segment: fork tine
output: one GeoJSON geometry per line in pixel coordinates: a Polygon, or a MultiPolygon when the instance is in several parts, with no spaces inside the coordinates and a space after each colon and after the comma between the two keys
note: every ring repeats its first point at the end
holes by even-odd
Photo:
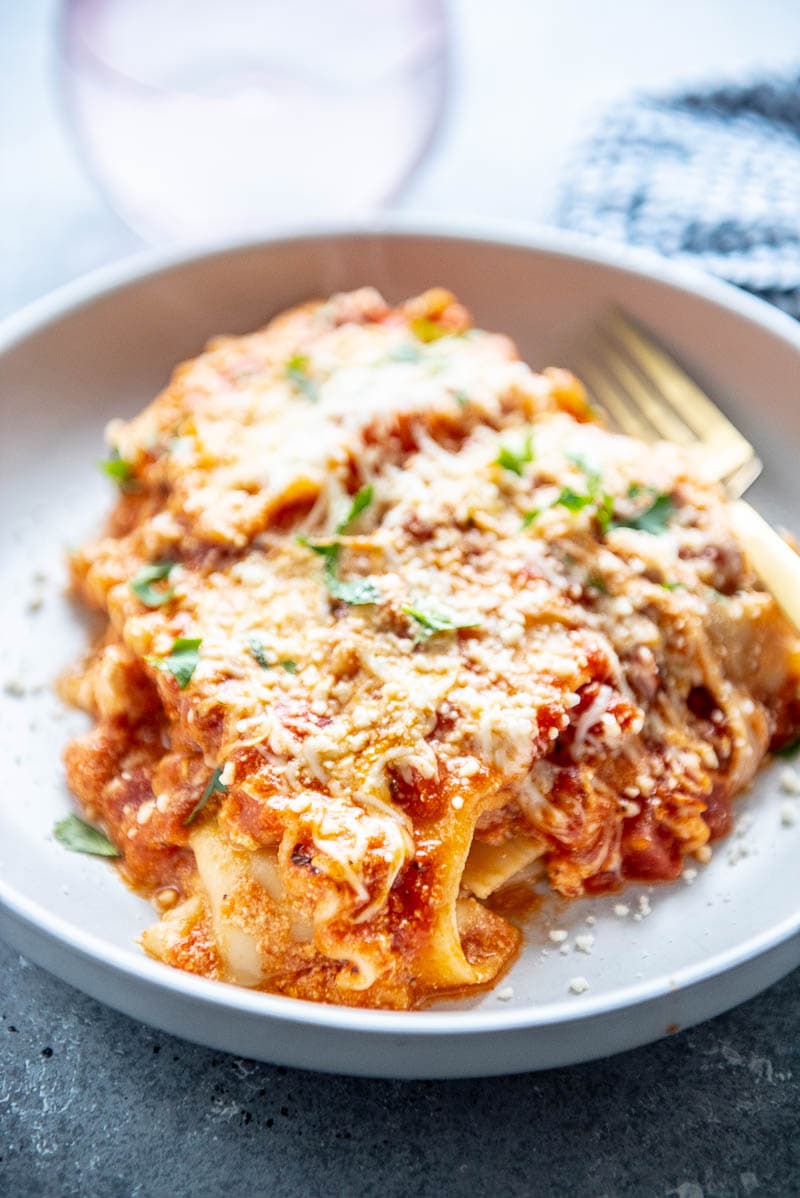
{"type": "Polygon", "coordinates": [[[669,355],[658,347],[618,308],[607,317],[606,326],[615,341],[624,348],[640,376],[647,380],[651,394],[681,420],[686,429],[713,455],[716,476],[740,495],[760,473],[761,465],[748,441],[669,355]]]}
{"type": "Polygon", "coordinates": [[[600,327],[598,331],[602,356],[607,371],[619,386],[630,398],[632,404],[645,416],[661,438],[683,445],[689,445],[697,440],[697,434],[686,423],[678,412],[665,403],[659,391],[648,376],[640,375],[619,351],[606,330],[600,327]]]}
{"type": "Polygon", "coordinates": [[[748,442],[692,379],[681,369],[673,359],[641,332],[618,308],[609,315],[608,325],[616,338],[626,349],[643,374],[655,381],[659,392],[680,416],[686,425],[705,441],[724,441],[740,444],[750,456],[754,452],[748,442]]]}
{"type": "Polygon", "coordinates": [[[654,440],[656,436],[656,430],[642,418],[642,414],[628,405],[621,396],[618,390],[605,374],[598,363],[592,360],[577,362],[578,373],[600,405],[605,409],[622,432],[646,442],[654,440]]]}

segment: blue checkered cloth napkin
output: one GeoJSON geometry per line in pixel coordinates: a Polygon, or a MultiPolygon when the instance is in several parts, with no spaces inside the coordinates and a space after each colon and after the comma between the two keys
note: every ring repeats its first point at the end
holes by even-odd
{"type": "Polygon", "coordinates": [[[613,108],[576,152],[566,172],[555,215],[558,224],[590,234],[656,250],[669,258],[691,263],[758,294],[800,319],[800,75],[739,86],[724,86],[663,96],[640,96],[613,108]]]}

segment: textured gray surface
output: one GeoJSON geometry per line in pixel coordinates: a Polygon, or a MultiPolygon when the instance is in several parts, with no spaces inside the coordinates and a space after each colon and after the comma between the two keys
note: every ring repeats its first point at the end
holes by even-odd
{"type": "Polygon", "coordinates": [[[800,1054],[796,1036],[800,970],[762,997],[697,1029],[623,1056],[569,1069],[502,1079],[449,1082],[382,1082],[303,1073],[212,1053],[150,1030],[63,986],[0,945],[0,1195],[19,1197],[98,1194],[105,1198],[238,1196],[395,1195],[568,1195],[572,1198],[783,1196],[800,1195],[800,1054]]]}

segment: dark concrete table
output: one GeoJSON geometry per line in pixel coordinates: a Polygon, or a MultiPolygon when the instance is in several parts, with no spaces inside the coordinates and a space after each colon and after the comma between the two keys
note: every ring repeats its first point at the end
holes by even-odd
{"type": "Polygon", "coordinates": [[[800,1050],[796,1041],[800,971],[744,1006],[701,1027],[635,1052],[578,1067],[508,1078],[449,1082],[389,1082],[316,1075],[217,1054],[152,1031],[62,985],[0,944],[0,1194],[7,1197],[94,1195],[104,1198],[316,1197],[530,1195],[600,1198],[659,1196],[720,1198],[800,1195],[800,1050]]]}

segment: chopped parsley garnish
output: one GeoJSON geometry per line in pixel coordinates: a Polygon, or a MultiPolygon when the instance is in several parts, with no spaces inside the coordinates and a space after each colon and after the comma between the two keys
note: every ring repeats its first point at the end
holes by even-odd
{"type": "Polygon", "coordinates": [[[267,660],[262,643],[256,637],[252,636],[248,638],[248,648],[257,662],[263,669],[271,669],[271,663],[267,660]]]}
{"type": "Polygon", "coordinates": [[[587,482],[587,490],[593,498],[599,487],[601,479],[601,473],[593,466],[580,454],[567,454],[567,459],[580,470],[585,475],[587,482]]]}
{"type": "Polygon", "coordinates": [[[54,824],[53,833],[58,842],[70,851],[116,859],[121,856],[120,852],[105,834],[75,815],[70,815],[54,824]]]}
{"type": "Polygon", "coordinates": [[[684,584],[678,580],[673,582],[664,580],[661,582],[661,586],[665,589],[669,591],[674,591],[677,589],[684,589],[684,584]]]}
{"type": "Polygon", "coordinates": [[[312,402],[317,402],[319,398],[319,386],[309,373],[309,360],[306,355],[296,354],[286,364],[285,373],[287,378],[297,390],[312,402]]]}
{"type": "Polygon", "coordinates": [[[410,320],[410,327],[415,336],[423,343],[431,343],[452,334],[453,330],[449,329],[434,321],[426,317],[420,317],[410,320]]]}
{"type": "Polygon", "coordinates": [[[271,669],[277,664],[290,673],[296,673],[297,667],[296,663],[290,659],[283,659],[273,664],[267,659],[263,645],[257,637],[252,636],[248,638],[248,648],[259,665],[264,669],[271,669]]]}
{"type": "Polygon", "coordinates": [[[341,580],[336,573],[336,566],[329,557],[325,567],[324,574],[325,584],[331,596],[335,599],[343,601],[350,605],[355,606],[377,604],[380,600],[380,593],[376,585],[370,579],[360,578],[349,580],[341,580]]]}
{"type": "Polygon", "coordinates": [[[403,605],[402,611],[418,623],[420,627],[417,634],[420,639],[425,639],[441,632],[478,627],[481,623],[481,619],[473,618],[463,618],[453,613],[448,613],[440,607],[435,607],[431,605],[423,605],[419,603],[403,605]]]}
{"type": "Polygon", "coordinates": [[[175,639],[170,653],[162,658],[150,655],[145,658],[148,663],[163,672],[170,673],[176,680],[181,690],[186,689],[200,661],[199,648],[202,642],[202,638],[179,638],[175,639]]]}
{"type": "Polygon", "coordinates": [[[129,583],[130,588],[140,601],[146,606],[152,608],[160,607],[174,598],[174,588],[170,587],[162,588],[156,588],[153,584],[167,579],[176,563],[169,560],[164,560],[141,568],[129,583]]]}
{"type": "Polygon", "coordinates": [[[554,506],[563,506],[572,512],[578,512],[593,502],[594,497],[590,494],[580,494],[569,487],[564,487],[554,502],[554,506]]]}
{"type": "Polygon", "coordinates": [[[387,356],[391,361],[398,362],[416,362],[420,360],[421,354],[420,348],[411,344],[406,343],[397,346],[392,349],[387,356]]]}
{"type": "Polygon", "coordinates": [[[200,799],[187,817],[183,822],[184,826],[191,824],[197,816],[203,809],[214,793],[228,794],[228,787],[220,781],[223,768],[216,768],[212,773],[208,783],[200,799]]]}
{"type": "MultiPolygon", "coordinates": [[[[376,585],[369,579],[357,578],[349,581],[340,579],[338,575],[339,560],[341,545],[335,541],[320,543],[299,535],[297,542],[325,559],[323,574],[324,583],[332,597],[354,606],[374,604],[380,602],[380,593],[376,585]]],[[[343,534],[372,501],[374,492],[371,484],[367,484],[359,490],[353,498],[348,514],[336,525],[335,536],[343,534]]]]}
{"type": "Polygon", "coordinates": [[[656,494],[651,503],[645,510],[634,517],[623,519],[613,520],[609,523],[611,528],[629,528],[655,535],[664,534],[674,511],[674,506],[671,496],[665,493],[656,494]]]}
{"type": "Polygon", "coordinates": [[[359,489],[353,498],[349,509],[346,515],[336,526],[336,534],[343,534],[365,509],[372,503],[374,492],[373,484],[367,484],[359,489]]]}
{"type": "Polygon", "coordinates": [[[602,577],[595,575],[591,575],[586,580],[586,587],[604,594],[608,594],[608,589],[605,582],[602,577]]]}
{"type": "MultiPolygon", "coordinates": [[[[578,513],[593,503],[596,508],[595,516],[604,536],[612,521],[614,502],[613,496],[600,489],[602,478],[601,473],[589,465],[580,455],[568,455],[568,459],[582,471],[586,478],[586,492],[580,492],[569,486],[564,486],[556,498],[548,506],[552,508],[562,506],[572,513],[578,513]]],[[[523,528],[529,527],[545,509],[535,508],[523,514],[522,523],[523,528]]],[[[508,463],[500,462],[508,468],[513,468],[508,463]]]]}
{"type": "Polygon", "coordinates": [[[602,535],[605,536],[612,524],[614,507],[614,498],[611,494],[604,492],[598,502],[596,514],[596,518],[601,531],[602,535]]]}
{"type": "Polygon", "coordinates": [[[354,606],[374,604],[380,602],[380,593],[376,585],[369,579],[359,578],[349,581],[338,578],[338,570],[340,547],[338,543],[318,544],[310,541],[304,537],[298,537],[297,542],[325,559],[323,578],[326,587],[333,598],[354,606]]]}
{"type": "Polygon", "coordinates": [[[533,461],[534,455],[533,450],[532,437],[529,433],[521,450],[515,450],[507,446],[502,446],[494,463],[520,476],[523,475],[525,465],[533,461]]]}
{"type": "Polygon", "coordinates": [[[99,462],[99,467],[104,474],[115,483],[119,490],[125,493],[133,493],[139,489],[139,484],[135,477],[134,469],[130,461],[122,457],[117,449],[112,449],[108,458],[99,462]]]}

